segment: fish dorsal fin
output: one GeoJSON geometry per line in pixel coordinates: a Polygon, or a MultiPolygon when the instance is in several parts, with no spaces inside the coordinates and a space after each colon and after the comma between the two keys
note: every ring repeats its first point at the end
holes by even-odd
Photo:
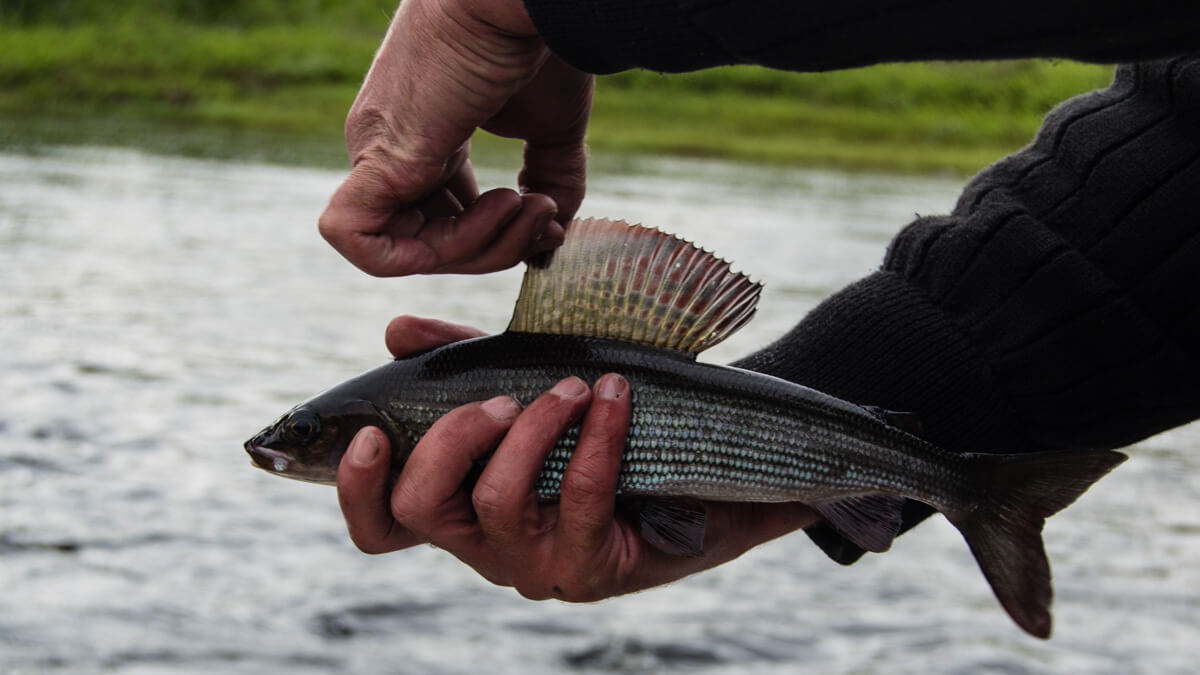
{"type": "Polygon", "coordinates": [[[679,237],[622,221],[589,218],[574,221],[566,229],[566,239],[545,264],[528,266],[509,327],[509,331],[599,337],[655,346],[694,355],[724,340],[751,319],[762,287],[742,274],[731,271],[729,263],[679,237]]]}

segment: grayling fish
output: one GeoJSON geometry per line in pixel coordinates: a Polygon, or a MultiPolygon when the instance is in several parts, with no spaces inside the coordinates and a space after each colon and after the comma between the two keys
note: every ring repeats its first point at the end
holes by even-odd
{"type": "MultiPolygon", "coordinates": [[[[460,342],[389,363],[335,387],[294,408],[245,444],[255,464],[272,473],[301,480],[331,484],[351,437],[365,425],[379,426],[391,440],[395,473],[433,422],[457,406],[507,393],[525,405],[569,374],[592,382],[606,372],[621,372],[631,383],[633,416],[618,482],[618,499],[630,509],[648,543],[672,554],[701,556],[704,526],[702,500],[740,502],[802,502],[813,508],[842,536],[867,551],[886,551],[899,530],[901,507],[907,497],[933,506],[961,531],[1002,606],[1023,629],[1040,638],[1050,636],[1051,575],[1040,536],[1045,519],[1071,503],[1126,456],[1113,451],[1068,451],[1001,455],[944,451],[889,422],[899,419],[781,379],[739,369],[696,362],[694,355],[726,338],[752,318],[760,287],[719,259],[674,236],[621,222],[587,219],[571,224],[564,244],[545,266],[529,266],[508,330],[501,335],[460,342]]],[[[557,442],[535,484],[539,499],[550,503],[558,498],[562,476],[578,438],[578,426],[557,442]]]]}

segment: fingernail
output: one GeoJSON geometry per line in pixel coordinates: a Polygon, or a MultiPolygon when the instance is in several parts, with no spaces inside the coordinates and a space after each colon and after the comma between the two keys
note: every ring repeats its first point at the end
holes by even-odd
{"type": "Polygon", "coordinates": [[[563,398],[572,398],[580,396],[587,392],[588,388],[587,384],[580,378],[572,376],[562,380],[554,386],[551,392],[563,398]]]}
{"type": "Polygon", "coordinates": [[[516,417],[520,412],[521,408],[515,400],[508,396],[497,396],[480,404],[482,409],[490,416],[497,421],[506,422],[510,421],[516,417]]]}
{"type": "Polygon", "coordinates": [[[351,461],[356,465],[365,467],[371,465],[379,454],[379,442],[375,432],[363,429],[359,431],[353,439],[349,449],[351,461]]]}
{"type": "Polygon", "coordinates": [[[597,395],[599,399],[613,400],[617,400],[623,397],[627,391],[628,385],[625,378],[617,374],[610,373],[601,377],[597,385],[597,395]]]}

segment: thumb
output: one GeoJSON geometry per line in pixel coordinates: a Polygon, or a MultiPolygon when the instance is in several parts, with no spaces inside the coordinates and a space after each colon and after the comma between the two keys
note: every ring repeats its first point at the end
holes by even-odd
{"type": "Polygon", "coordinates": [[[557,208],[556,220],[565,226],[571,221],[580,206],[585,194],[587,157],[582,135],[578,140],[549,144],[541,144],[530,141],[525,145],[524,166],[519,177],[522,192],[529,194],[538,193],[547,195],[553,200],[557,208]]]}
{"type": "Polygon", "coordinates": [[[544,100],[535,97],[537,91],[552,92],[550,111],[555,118],[537,126],[535,132],[526,135],[524,163],[519,180],[523,192],[546,194],[556,203],[558,222],[565,225],[572,220],[585,194],[587,158],[585,138],[590,116],[594,77],[576,70],[557,57],[550,57],[540,69],[535,80],[523,96],[532,99],[523,102],[530,117],[538,119],[548,113],[544,100]]]}
{"type": "Polygon", "coordinates": [[[338,499],[351,539],[361,551],[371,554],[383,553],[409,547],[419,543],[418,539],[396,523],[388,507],[388,484],[390,461],[390,447],[386,437],[378,428],[366,427],[357,433],[340,463],[337,475],[338,499]]]}

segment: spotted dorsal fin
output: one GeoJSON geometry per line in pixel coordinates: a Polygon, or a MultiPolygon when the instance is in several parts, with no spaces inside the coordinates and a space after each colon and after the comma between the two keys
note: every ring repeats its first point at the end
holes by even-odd
{"type": "Polygon", "coordinates": [[[622,221],[589,218],[575,221],[566,228],[565,242],[544,264],[528,266],[509,327],[509,331],[608,338],[679,351],[692,356],[721,342],[752,318],[762,286],[731,270],[729,263],[676,236],[622,221]]]}

